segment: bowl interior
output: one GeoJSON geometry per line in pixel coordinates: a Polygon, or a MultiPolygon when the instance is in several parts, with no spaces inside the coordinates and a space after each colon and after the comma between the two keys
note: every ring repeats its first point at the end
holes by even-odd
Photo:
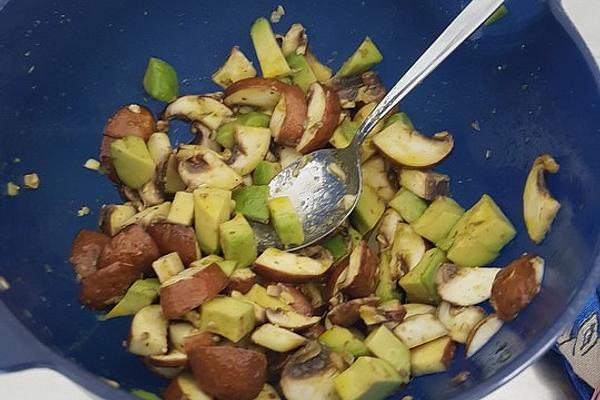
{"type": "MultiPolygon", "coordinates": [[[[177,68],[183,93],[203,93],[217,90],[209,75],[218,68],[234,44],[254,58],[248,32],[255,17],[267,15],[281,2],[221,0],[217,2],[182,0],[175,3],[160,1],[47,2],[27,0],[9,2],[0,15],[0,119],[4,128],[0,138],[0,182],[19,181],[24,173],[37,172],[42,180],[38,191],[22,190],[18,197],[0,196],[0,273],[12,286],[0,296],[17,317],[42,343],[97,375],[116,380],[125,388],[140,387],[157,392],[168,383],[152,375],[137,358],[123,351],[122,344],[127,335],[129,318],[100,322],[94,312],[82,310],[77,299],[78,287],[67,259],[72,239],[79,229],[96,227],[98,207],[120,199],[105,177],[81,167],[88,158],[97,156],[104,121],[122,104],[142,101],[158,113],[163,106],[147,98],[140,83],[148,56],[162,57],[177,68]],[[77,211],[85,205],[93,212],[78,218],[77,211]]],[[[478,397],[510,375],[550,343],[573,308],[584,285],[590,289],[598,278],[599,219],[594,208],[600,202],[599,179],[600,96],[597,83],[586,59],[545,2],[509,3],[510,14],[498,23],[479,31],[408,97],[402,106],[420,129],[429,134],[448,129],[456,139],[455,151],[438,169],[452,177],[452,194],[463,207],[471,207],[484,192],[492,195],[520,231],[496,263],[502,265],[526,251],[540,253],[548,261],[542,293],[470,361],[462,360],[463,349],[449,372],[417,379],[395,397],[411,394],[417,399],[478,397]],[[547,179],[550,189],[563,206],[550,234],[541,246],[532,245],[525,232],[521,212],[521,197],[526,174],[534,158],[547,151],[561,164],[560,173],[547,179]],[[465,369],[471,373],[469,381],[454,387],[448,379],[465,369]]],[[[390,87],[459,11],[462,2],[433,0],[308,2],[282,2],[287,13],[273,29],[282,34],[292,22],[302,22],[308,30],[310,46],[321,60],[337,68],[367,34],[373,38],[384,54],[384,61],[377,69],[390,87]]],[[[187,127],[178,124],[176,136],[185,139],[187,127]]]]}

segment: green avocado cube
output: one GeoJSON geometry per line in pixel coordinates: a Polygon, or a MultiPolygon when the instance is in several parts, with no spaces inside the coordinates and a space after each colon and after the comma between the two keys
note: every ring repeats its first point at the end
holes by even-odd
{"type": "Polygon", "coordinates": [[[229,221],[221,223],[219,227],[219,234],[221,247],[226,260],[232,260],[237,262],[237,268],[242,268],[250,266],[257,259],[257,243],[255,233],[250,225],[241,213],[236,213],[235,217],[229,221]]]}
{"type": "Polygon", "coordinates": [[[223,148],[232,149],[235,145],[235,131],[237,126],[261,127],[265,128],[269,126],[270,116],[259,112],[253,111],[238,117],[233,121],[229,122],[222,125],[216,130],[215,139],[223,148]]]}
{"type": "Polygon", "coordinates": [[[269,194],[269,187],[265,185],[253,185],[249,186],[243,187],[233,192],[233,198],[235,201],[235,211],[242,214],[249,219],[265,224],[269,222],[269,210],[267,205],[269,194]]]}
{"type": "Polygon", "coordinates": [[[373,229],[385,211],[386,206],[384,200],[379,197],[374,189],[367,185],[364,185],[356,207],[350,216],[350,220],[353,226],[363,235],[373,229]]]}
{"type": "Polygon", "coordinates": [[[125,295],[102,319],[108,319],[121,316],[133,315],[143,308],[153,303],[159,295],[160,283],[157,279],[152,278],[148,279],[142,279],[135,281],[127,291],[125,295]]]}
{"type": "Polygon", "coordinates": [[[187,226],[191,226],[194,220],[194,197],[192,193],[181,191],[176,193],[167,217],[166,221],[170,223],[183,225],[187,226]]]}
{"type": "Polygon", "coordinates": [[[418,303],[435,304],[439,303],[439,297],[435,285],[435,281],[438,269],[447,259],[443,251],[437,248],[433,248],[426,251],[421,260],[416,266],[399,280],[399,284],[407,294],[409,302],[414,303],[418,303]]]}
{"type": "Polygon", "coordinates": [[[200,329],[220,335],[235,343],[242,339],[247,334],[253,330],[255,325],[255,320],[254,307],[250,304],[241,300],[229,297],[216,297],[206,302],[202,305],[201,314],[200,329]]]}
{"type": "Polygon", "coordinates": [[[451,198],[445,196],[441,196],[435,199],[418,219],[411,225],[415,232],[436,244],[444,240],[452,228],[459,220],[464,213],[464,209],[451,198]]]}
{"type": "Polygon", "coordinates": [[[335,262],[342,257],[347,254],[348,250],[344,237],[340,234],[336,234],[324,240],[321,244],[324,247],[330,252],[334,259],[335,262]]]}
{"type": "Polygon", "coordinates": [[[256,185],[268,185],[273,178],[280,172],[282,168],[280,163],[276,162],[271,162],[262,160],[258,163],[252,175],[253,179],[253,183],[256,185]]]}
{"type": "Polygon", "coordinates": [[[302,244],[304,241],[304,234],[302,221],[291,201],[288,197],[277,197],[268,201],[268,206],[271,217],[271,222],[281,242],[286,246],[291,245],[302,244]]]}
{"type": "Polygon", "coordinates": [[[164,189],[166,193],[171,194],[186,190],[187,186],[181,178],[179,174],[177,165],[178,165],[177,159],[175,154],[171,154],[169,157],[165,167],[164,184],[164,189]]]}
{"type": "Polygon", "coordinates": [[[336,75],[338,77],[342,77],[352,75],[359,74],[368,70],[383,60],[383,56],[372,40],[367,36],[358,48],[349,59],[345,61],[336,75]]]}
{"type": "Polygon", "coordinates": [[[344,118],[342,122],[337,126],[331,138],[330,137],[329,143],[336,148],[346,148],[352,141],[358,129],[359,125],[358,123],[353,121],[349,118],[344,118]]]}
{"type": "Polygon", "coordinates": [[[216,188],[201,187],[194,191],[194,203],[195,229],[199,245],[202,251],[210,254],[217,253],[220,248],[219,241],[219,225],[229,219],[232,211],[232,191],[216,188]]]}
{"type": "Polygon", "coordinates": [[[447,255],[449,260],[462,267],[476,267],[489,265],[492,262],[498,257],[499,253],[497,252],[491,251],[480,243],[478,239],[468,234],[465,234],[458,237],[448,251],[447,255]]]}
{"type": "Polygon", "coordinates": [[[151,57],[148,62],[143,81],[143,87],[149,95],[158,100],[165,102],[169,102],[175,99],[178,95],[179,89],[179,85],[176,71],[169,63],[157,58],[151,57]]]}
{"type": "Polygon", "coordinates": [[[292,71],[291,76],[293,84],[299,87],[306,93],[310,85],[317,81],[316,77],[309,65],[304,55],[297,54],[293,52],[286,57],[287,62],[292,71]]]}
{"type": "Polygon", "coordinates": [[[268,78],[275,78],[285,76],[289,74],[291,70],[280,48],[274,35],[269,21],[262,16],[255,21],[251,28],[250,34],[262,72],[263,77],[268,78]]]}
{"type": "Polygon", "coordinates": [[[383,400],[396,391],[404,381],[404,380],[388,362],[379,358],[366,356],[361,356],[351,366],[339,375],[334,378],[334,387],[342,400],[383,400]]]}
{"type": "Polygon", "coordinates": [[[292,310],[291,306],[284,302],[282,298],[270,295],[264,287],[258,284],[254,284],[251,288],[247,293],[243,295],[245,299],[262,307],[274,310],[280,309],[288,311],[292,310]]]}
{"type": "Polygon", "coordinates": [[[318,340],[333,351],[339,353],[346,352],[356,357],[370,354],[369,350],[362,341],[357,338],[349,329],[339,326],[334,325],[320,335],[318,340]]]}
{"type": "Polygon", "coordinates": [[[128,136],[113,141],[110,146],[110,153],[115,169],[120,180],[127,186],[133,189],[139,189],[153,177],[155,173],[156,165],[150,155],[145,142],[142,138],[135,136],[128,136]]]}
{"type": "Polygon", "coordinates": [[[391,207],[399,213],[403,219],[409,223],[413,223],[421,216],[428,206],[426,202],[415,194],[404,188],[400,188],[400,189],[388,204],[391,207]]]}
{"type": "Polygon", "coordinates": [[[390,262],[391,254],[390,256],[390,251],[384,251],[380,253],[378,269],[378,281],[375,293],[377,297],[379,297],[381,301],[385,301],[402,298],[398,290],[396,281],[392,277],[392,272],[390,262]]]}
{"type": "Polygon", "coordinates": [[[402,383],[406,383],[410,380],[411,364],[411,353],[409,348],[393,333],[385,326],[381,325],[369,334],[364,343],[369,350],[376,356],[386,361],[395,368],[403,380],[402,383]]]}

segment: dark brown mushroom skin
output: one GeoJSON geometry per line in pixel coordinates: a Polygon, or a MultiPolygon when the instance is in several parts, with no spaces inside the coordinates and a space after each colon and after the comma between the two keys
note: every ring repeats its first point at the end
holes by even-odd
{"type": "Polygon", "coordinates": [[[539,291],[539,282],[537,282],[535,269],[530,261],[536,256],[533,254],[527,254],[513,261],[507,266],[501,269],[495,278],[492,288],[492,292],[490,302],[499,318],[506,321],[514,319],[523,308],[530,303],[533,298],[539,291]]]}
{"type": "Polygon", "coordinates": [[[147,229],[148,232],[157,245],[160,255],[164,255],[173,252],[177,252],[186,267],[198,258],[198,251],[195,233],[193,227],[163,222],[151,224],[147,229]]]}
{"type": "Polygon", "coordinates": [[[140,270],[133,265],[120,261],[116,261],[96,271],[82,280],[80,294],[80,302],[86,306],[95,309],[101,309],[117,302],[124,296],[128,289],[135,281],[141,277],[140,270]]]}
{"type": "Polygon", "coordinates": [[[360,317],[359,311],[361,306],[365,305],[376,306],[379,300],[375,297],[368,297],[366,298],[360,298],[351,300],[340,304],[334,307],[329,311],[328,316],[329,319],[332,324],[346,327],[350,327],[359,321],[360,317]]]}
{"type": "Polygon", "coordinates": [[[72,264],[77,275],[78,279],[82,279],[94,273],[97,269],[97,264],[103,249],[111,240],[109,236],[99,232],[83,229],[77,235],[72,244],[71,254],[69,260],[72,264]]]}
{"type": "Polygon", "coordinates": [[[137,104],[130,104],[122,107],[113,114],[108,120],[104,128],[103,135],[115,138],[122,138],[126,136],[137,136],[142,138],[147,141],[152,134],[156,131],[156,121],[152,112],[145,106],[137,104]]]}
{"type": "Polygon", "coordinates": [[[104,268],[114,263],[119,262],[130,264],[137,270],[138,274],[145,272],[152,262],[160,256],[158,247],[152,237],[140,226],[135,224],[126,227],[111,239],[110,243],[106,245],[103,249],[98,262],[98,269],[104,268]]]}

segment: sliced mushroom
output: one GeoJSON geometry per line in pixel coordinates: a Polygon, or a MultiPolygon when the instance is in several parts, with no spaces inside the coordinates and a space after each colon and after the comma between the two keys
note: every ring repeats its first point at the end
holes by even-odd
{"type": "Polygon", "coordinates": [[[117,262],[121,262],[129,264],[140,274],[146,271],[153,261],[160,256],[158,248],[151,236],[139,225],[131,225],[124,229],[111,239],[111,241],[103,248],[97,265],[99,270],[117,262]]]}
{"type": "Polygon", "coordinates": [[[269,150],[271,136],[271,132],[268,128],[252,127],[237,125],[234,134],[236,144],[233,149],[231,157],[228,161],[230,167],[240,175],[245,175],[251,173],[256,167],[259,162],[263,160],[269,150]]]}
{"type": "Polygon", "coordinates": [[[478,304],[490,298],[493,284],[496,277],[501,270],[500,268],[484,267],[464,267],[460,268],[453,264],[446,263],[439,267],[436,278],[437,292],[442,299],[452,304],[460,306],[468,306],[478,304]]]}
{"type": "Polygon", "coordinates": [[[369,297],[365,298],[354,299],[337,305],[332,308],[327,315],[327,317],[332,324],[344,327],[352,327],[360,318],[360,308],[365,305],[370,306],[375,306],[379,301],[377,297],[369,297]]]}
{"type": "Polygon", "coordinates": [[[168,134],[164,132],[154,132],[150,137],[147,143],[148,151],[152,159],[156,165],[159,165],[167,161],[167,160],[172,153],[172,147],[169,138],[168,134]]]}
{"type": "Polygon", "coordinates": [[[84,229],[79,232],[72,244],[71,254],[69,260],[72,264],[79,280],[96,272],[99,259],[103,249],[110,241],[110,237],[102,233],[84,229]]]}
{"type": "Polygon", "coordinates": [[[311,341],[291,357],[286,364],[281,375],[280,385],[286,399],[291,400],[334,400],[338,399],[333,383],[334,378],[338,376],[343,369],[343,365],[336,355],[325,347],[315,341],[311,341]]]}
{"type": "Polygon", "coordinates": [[[123,229],[131,225],[138,225],[142,227],[147,227],[152,224],[164,221],[167,217],[170,211],[171,206],[171,202],[164,202],[164,203],[154,206],[146,208],[133,216],[127,220],[123,224],[123,229]]]}
{"type": "Polygon", "coordinates": [[[258,328],[252,333],[251,338],[253,342],[261,346],[277,352],[288,352],[297,348],[305,344],[307,340],[302,336],[291,331],[272,324],[264,324],[258,328]]]}
{"type": "Polygon", "coordinates": [[[395,326],[403,321],[406,311],[401,303],[397,300],[390,300],[376,307],[367,305],[361,306],[359,310],[360,316],[366,325],[373,325],[387,323],[391,323],[395,326]]]}
{"type": "Polygon", "coordinates": [[[307,118],[304,131],[296,148],[301,154],[306,154],[323,147],[327,144],[333,133],[339,121],[341,110],[338,97],[334,91],[315,81],[309,88],[307,93],[308,97],[308,101],[307,118]]]}
{"type": "Polygon", "coordinates": [[[277,281],[297,283],[308,282],[322,277],[332,265],[332,261],[326,260],[319,260],[283,251],[273,248],[267,248],[257,259],[252,267],[254,271],[265,278],[277,281]]]}
{"type": "Polygon", "coordinates": [[[276,106],[279,101],[281,96],[281,92],[285,90],[286,84],[276,79],[270,78],[260,78],[256,77],[239,80],[227,88],[225,92],[224,103],[229,106],[250,106],[258,108],[262,110],[271,110],[276,106]]]}
{"type": "Polygon", "coordinates": [[[328,84],[337,94],[344,109],[353,108],[360,104],[377,103],[382,99],[386,91],[377,74],[371,71],[367,71],[359,75],[353,75],[342,77],[334,77],[328,84]]]}
{"type": "Polygon", "coordinates": [[[277,156],[283,169],[289,165],[297,160],[302,157],[302,154],[298,152],[295,148],[286,146],[277,146],[276,149],[277,156]]]}
{"type": "Polygon", "coordinates": [[[242,176],[224,162],[218,154],[208,149],[198,146],[192,149],[180,147],[177,156],[179,161],[178,170],[180,177],[189,189],[195,189],[202,186],[207,186],[230,190],[242,183],[242,176]]]}
{"type": "Polygon", "coordinates": [[[197,122],[193,122],[191,125],[191,132],[196,135],[194,139],[191,144],[202,146],[215,152],[221,152],[223,149],[221,145],[216,141],[214,131],[207,127],[201,123],[197,122]]]}
{"type": "Polygon", "coordinates": [[[275,142],[287,145],[294,146],[303,134],[304,125],[307,115],[307,102],[303,91],[296,86],[288,86],[286,90],[281,92],[281,98],[274,109],[271,118],[269,126],[275,142]]]}
{"type": "Polygon", "coordinates": [[[254,400],[281,400],[281,399],[274,387],[268,384],[264,384],[263,388],[259,394],[254,400]]]}
{"type": "Polygon", "coordinates": [[[147,231],[156,243],[161,255],[177,252],[185,266],[189,266],[194,261],[198,259],[200,255],[194,229],[188,226],[163,222],[159,222],[148,226],[147,231]]]}
{"type": "Polygon", "coordinates": [[[151,179],[138,190],[139,195],[144,207],[149,207],[161,204],[165,202],[165,194],[163,188],[162,182],[160,182],[160,176],[155,173],[154,177],[151,179]]]}
{"type": "Polygon", "coordinates": [[[191,374],[187,372],[185,372],[178,375],[171,381],[164,394],[164,400],[213,400],[210,396],[202,391],[191,374]]]}
{"type": "Polygon", "coordinates": [[[392,208],[388,208],[383,215],[380,220],[377,230],[377,234],[376,238],[381,250],[385,250],[391,247],[394,241],[395,236],[398,225],[403,221],[402,218],[398,212],[392,208]]]}
{"type": "Polygon", "coordinates": [[[544,272],[544,258],[530,254],[516,259],[498,273],[495,278],[491,291],[491,304],[499,318],[503,320],[509,320],[514,319],[521,310],[530,303],[540,290],[544,272]]]}
{"type": "Polygon", "coordinates": [[[132,320],[130,334],[127,347],[128,351],[134,354],[145,356],[150,356],[164,354],[168,352],[167,335],[168,323],[162,312],[160,305],[149,305],[137,312],[132,320]]]}
{"type": "Polygon", "coordinates": [[[446,336],[435,340],[412,349],[411,352],[411,372],[413,376],[419,376],[446,371],[448,368],[454,356],[456,346],[455,345],[451,338],[446,336]]]}
{"type": "Polygon", "coordinates": [[[230,277],[230,280],[227,287],[227,291],[237,291],[243,294],[247,293],[257,281],[257,275],[249,268],[244,268],[240,269],[236,269],[230,277]]]}
{"type": "Polygon", "coordinates": [[[290,28],[284,37],[281,46],[283,54],[287,57],[289,55],[293,53],[300,55],[304,55],[306,53],[307,45],[307,36],[304,26],[298,23],[294,23],[290,28]]]}
{"type": "Polygon", "coordinates": [[[194,335],[197,331],[195,327],[191,324],[186,322],[173,322],[169,324],[168,330],[170,346],[175,350],[181,352],[185,352],[185,343],[188,336],[194,335]]]}
{"type": "Polygon", "coordinates": [[[466,357],[468,358],[475,354],[479,350],[502,328],[503,322],[496,314],[491,314],[479,322],[471,331],[466,342],[466,357]]]}
{"type": "Polygon", "coordinates": [[[128,263],[117,261],[94,272],[81,281],[80,302],[86,306],[95,309],[101,309],[109,305],[117,303],[126,293],[128,289],[141,275],[138,269],[128,263]]]}
{"type": "Polygon", "coordinates": [[[113,138],[122,138],[126,136],[137,136],[147,140],[156,129],[156,122],[152,113],[147,107],[137,104],[130,104],[122,107],[109,118],[104,128],[103,135],[113,138]]]}
{"type": "Polygon", "coordinates": [[[396,228],[393,245],[391,251],[390,265],[393,273],[392,278],[397,279],[415,268],[424,256],[426,249],[426,245],[424,239],[414,231],[410,225],[403,223],[399,223],[396,228]]]}
{"type": "Polygon", "coordinates": [[[178,351],[171,351],[170,353],[150,356],[148,358],[148,362],[155,366],[160,367],[178,367],[187,365],[188,359],[187,355],[185,353],[178,351]]]}
{"type": "Polygon", "coordinates": [[[267,292],[274,287],[279,292],[278,297],[280,297],[285,303],[290,305],[295,311],[303,315],[309,316],[313,316],[313,308],[310,300],[299,290],[295,287],[289,284],[278,283],[277,285],[271,285],[267,287],[267,292]]]}
{"type": "Polygon", "coordinates": [[[271,309],[266,309],[266,316],[268,321],[273,324],[283,328],[287,328],[293,330],[302,330],[310,327],[318,323],[322,318],[318,316],[313,317],[300,314],[294,311],[287,311],[279,309],[275,310],[271,309]]]}
{"type": "Polygon", "coordinates": [[[436,314],[438,318],[448,329],[450,331],[449,336],[455,341],[461,343],[466,343],[468,336],[471,331],[480,321],[486,317],[486,314],[483,308],[477,306],[457,307],[451,305],[450,303],[444,301],[438,306],[436,314]]]}
{"type": "Polygon", "coordinates": [[[377,286],[378,270],[378,258],[376,253],[370,249],[365,241],[361,241],[354,249],[350,256],[348,266],[341,274],[338,279],[337,286],[351,297],[366,297],[374,293],[377,286]]]}
{"type": "Polygon", "coordinates": [[[539,243],[543,240],[558,212],[561,206],[559,202],[553,198],[546,186],[544,175],[546,171],[553,174],[559,172],[559,166],[551,155],[545,154],[538,157],[534,162],[526,180],[523,196],[523,206],[524,218],[528,233],[530,237],[535,243],[539,243]]]}
{"type": "Polygon", "coordinates": [[[381,198],[388,202],[393,198],[398,189],[396,183],[397,179],[390,174],[391,169],[387,167],[384,158],[380,156],[372,156],[362,165],[361,171],[364,184],[371,186],[381,198]]]}
{"type": "Polygon", "coordinates": [[[409,348],[412,348],[427,343],[444,336],[449,333],[448,329],[432,314],[420,314],[406,318],[393,330],[394,334],[400,338],[409,348]]]}
{"type": "Polygon", "coordinates": [[[104,205],[101,210],[99,224],[102,230],[106,235],[113,236],[117,234],[125,225],[126,221],[133,217],[137,212],[136,208],[132,204],[112,205],[104,205]]]}
{"type": "Polygon", "coordinates": [[[232,110],[218,100],[213,97],[202,95],[186,95],[178,98],[168,105],[164,112],[163,119],[168,120],[175,118],[186,120],[192,122],[196,121],[200,122],[209,128],[215,130],[220,126],[224,119],[233,116],[232,110]]]}
{"type": "Polygon", "coordinates": [[[242,79],[255,77],[257,73],[250,60],[241,52],[237,46],[234,46],[225,62],[212,76],[212,80],[217,84],[224,88],[225,88],[242,79]]]}
{"type": "Polygon", "coordinates": [[[447,175],[441,174],[431,171],[424,171],[413,169],[409,169],[403,168],[400,172],[399,177],[400,185],[420,197],[426,200],[433,200],[439,196],[446,196],[449,192],[449,178],[447,175]]]}

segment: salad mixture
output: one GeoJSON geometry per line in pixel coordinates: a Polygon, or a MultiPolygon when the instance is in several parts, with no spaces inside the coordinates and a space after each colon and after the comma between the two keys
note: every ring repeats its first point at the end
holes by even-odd
{"type": "MultiPolygon", "coordinates": [[[[430,170],[451,152],[455,143],[448,131],[426,136],[417,131],[406,114],[397,111],[376,126],[362,145],[361,155],[364,188],[349,220],[335,233],[317,245],[290,253],[285,247],[304,242],[303,224],[288,197],[269,198],[268,183],[280,170],[303,155],[326,146],[347,147],[358,127],[386,92],[373,67],[384,57],[368,36],[335,74],[311,52],[304,27],[295,23],[284,36],[275,35],[267,18],[258,18],[250,31],[262,77],[239,47],[234,47],[223,65],[211,78],[224,90],[214,93],[180,96],[175,68],[161,60],[151,57],[142,83],[150,96],[168,103],[157,119],[150,109],[138,104],[124,105],[106,122],[100,152],[101,167],[116,186],[126,202],[103,206],[99,230],[82,230],[74,240],[70,259],[81,285],[80,301],[90,309],[107,310],[104,319],[133,315],[126,350],[141,357],[148,368],[171,381],[162,398],[167,400],[338,399],[382,399],[400,390],[414,377],[446,371],[454,358],[457,343],[465,344],[465,357],[474,356],[507,321],[513,320],[541,289],[545,260],[528,253],[501,268],[490,266],[517,232],[493,198],[485,194],[468,208],[449,197],[449,176],[430,170]],[[284,247],[259,249],[250,221],[272,225],[284,247]],[[172,147],[169,137],[169,120],[187,120],[196,136],[192,143],[172,147]],[[480,305],[489,300],[491,314],[480,305]]],[[[535,160],[524,190],[524,215],[529,234],[536,243],[543,239],[561,205],[547,191],[543,173],[558,171],[558,164],[547,154],[535,160]]],[[[153,393],[135,392],[146,398],[158,398],[153,393]]]]}

